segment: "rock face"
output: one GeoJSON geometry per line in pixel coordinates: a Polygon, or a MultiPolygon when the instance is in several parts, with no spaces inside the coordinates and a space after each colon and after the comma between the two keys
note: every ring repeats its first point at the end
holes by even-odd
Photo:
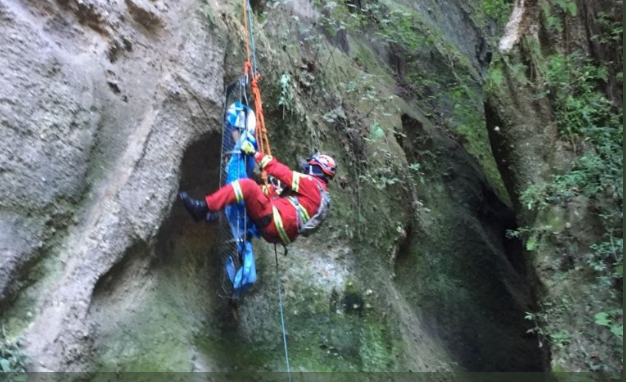
{"type": "Polygon", "coordinates": [[[34,315],[27,331],[28,352],[34,357],[33,370],[83,370],[95,331],[88,314],[97,281],[125,257],[129,249],[152,242],[174,199],[180,175],[180,165],[185,147],[215,126],[221,101],[223,45],[199,16],[184,19],[185,32],[180,34],[181,14],[197,12],[190,3],[166,7],[158,13],[137,2],[128,2],[128,6],[99,1],[29,2],[3,1],[0,6],[2,17],[2,127],[5,134],[2,144],[2,214],[3,234],[14,232],[3,244],[1,291],[5,301],[26,285],[29,302],[17,303],[20,313],[11,318],[15,325],[22,326],[34,315]],[[39,274],[18,274],[29,264],[40,268],[39,274]],[[140,28],[127,21],[129,15],[144,28],[140,28]],[[168,20],[168,31],[162,28],[163,20],[168,20]]]}
{"type": "MultiPolygon", "coordinates": [[[[221,275],[216,228],[193,223],[175,197],[183,189],[197,197],[216,188],[220,161],[223,87],[238,75],[242,62],[240,10],[230,2],[160,1],[52,1],[0,0],[0,125],[4,136],[0,144],[0,322],[11,338],[19,340],[29,356],[29,371],[186,371],[283,370],[282,344],[276,297],[276,276],[283,288],[292,368],[304,371],[355,371],[542,370],[543,356],[522,315],[534,305],[517,241],[505,239],[505,230],[515,228],[514,215],[492,190],[495,179],[483,176],[485,155],[477,159],[467,153],[464,139],[443,125],[452,105],[449,98],[440,100],[441,112],[429,113],[404,86],[411,81],[398,77],[398,62],[416,59],[407,49],[365,40],[351,29],[344,34],[344,52],[332,48],[334,35],[311,34],[314,22],[325,22],[324,10],[306,0],[266,7],[267,24],[255,24],[258,60],[267,75],[263,86],[266,114],[277,156],[287,162],[317,145],[336,154],[341,172],[331,191],[334,201],[331,220],[317,236],[297,241],[275,269],[273,247],[256,242],[259,281],[234,320],[220,292],[221,275]],[[292,81],[280,85],[281,74],[292,81]]],[[[427,14],[413,32],[435,36],[415,52],[432,68],[442,58],[441,77],[427,91],[434,93],[459,73],[473,80],[472,92],[481,104],[480,82],[486,69],[486,42],[465,1],[417,1],[408,8],[397,7],[407,15],[427,14]],[[467,23],[468,33],[453,27],[467,23]]],[[[409,78],[417,72],[410,64],[400,71],[409,78]]],[[[260,12],[264,2],[254,2],[255,11],[260,12]]],[[[392,8],[374,11],[395,15],[392,8]]]]}
{"type": "Polygon", "coordinates": [[[526,242],[525,254],[538,274],[533,284],[541,296],[540,308],[531,317],[543,334],[541,341],[552,345],[551,365],[554,370],[580,371],[597,370],[620,373],[623,369],[622,323],[623,307],[622,261],[623,187],[622,55],[622,3],[610,1],[569,1],[558,3],[547,1],[517,1],[487,83],[485,110],[493,152],[511,199],[526,242]],[[599,249],[603,244],[610,248],[604,255],[599,249]],[[590,158],[596,158],[593,170],[589,165],[590,158]],[[598,320],[606,314],[611,323],[598,320]]]}

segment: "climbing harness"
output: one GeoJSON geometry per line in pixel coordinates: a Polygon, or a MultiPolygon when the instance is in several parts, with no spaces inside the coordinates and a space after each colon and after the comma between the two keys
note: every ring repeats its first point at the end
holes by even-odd
{"type": "Polygon", "coordinates": [[[287,198],[297,211],[298,222],[297,223],[299,236],[300,235],[307,237],[318,230],[326,218],[331,204],[331,196],[321,185],[316,179],[317,186],[320,193],[320,204],[316,213],[311,217],[303,206],[299,202],[297,196],[287,196],[287,198]]]}

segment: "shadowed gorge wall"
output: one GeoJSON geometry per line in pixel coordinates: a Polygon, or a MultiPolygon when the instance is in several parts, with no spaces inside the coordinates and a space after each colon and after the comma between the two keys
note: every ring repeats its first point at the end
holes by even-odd
{"type": "Polygon", "coordinates": [[[428,220],[420,219],[408,230],[406,242],[400,249],[395,266],[398,285],[415,307],[419,309],[427,327],[445,341],[451,353],[471,370],[508,371],[513,370],[544,371],[545,361],[541,352],[536,351],[537,338],[527,333],[531,326],[522,316],[536,304],[525,280],[525,262],[519,256],[521,248],[519,240],[506,237],[506,231],[517,228],[513,212],[494,194],[476,166],[459,144],[439,133],[425,129],[423,124],[406,114],[402,118],[403,132],[407,137],[403,146],[408,157],[419,161],[423,170],[423,184],[439,184],[441,188],[434,190],[418,186],[419,200],[430,208],[428,220]],[[456,341],[460,337],[474,339],[467,342],[456,341]],[[496,349],[505,347],[509,350],[504,354],[496,349]],[[481,339],[488,330],[489,335],[481,339]]]}

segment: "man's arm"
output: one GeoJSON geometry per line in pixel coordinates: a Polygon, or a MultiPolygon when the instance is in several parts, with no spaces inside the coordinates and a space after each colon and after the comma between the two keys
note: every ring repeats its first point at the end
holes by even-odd
{"type": "Polygon", "coordinates": [[[254,153],[255,159],[262,169],[266,171],[268,175],[270,175],[277,179],[295,192],[299,192],[300,177],[303,177],[303,174],[293,171],[287,166],[279,162],[274,158],[259,152],[254,153]]]}

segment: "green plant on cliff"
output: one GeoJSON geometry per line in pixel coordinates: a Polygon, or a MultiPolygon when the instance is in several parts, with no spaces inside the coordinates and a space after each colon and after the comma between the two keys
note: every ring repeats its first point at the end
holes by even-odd
{"type": "Polygon", "coordinates": [[[371,168],[366,170],[359,178],[371,184],[378,190],[383,191],[389,186],[397,184],[401,182],[400,175],[401,170],[398,166],[399,160],[393,153],[386,135],[385,130],[379,122],[374,122],[370,127],[370,137],[365,139],[372,147],[371,159],[376,165],[371,168]]]}
{"type": "Polygon", "coordinates": [[[612,21],[610,16],[605,12],[599,12],[597,15],[597,21],[599,25],[601,30],[601,34],[592,37],[592,40],[597,41],[601,44],[614,46],[617,45],[622,46],[621,42],[623,37],[623,26],[621,22],[617,21],[612,21]]]}
{"type": "Polygon", "coordinates": [[[317,1],[312,5],[321,12],[319,22],[321,27],[327,34],[334,37],[339,33],[343,31],[354,31],[364,27],[367,21],[365,15],[351,2],[347,0],[340,0],[336,1],[325,1],[327,2],[317,1]]]}
{"type": "Polygon", "coordinates": [[[612,229],[609,229],[604,241],[591,246],[589,253],[584,257],[587,264],[594,272],[596,276],[595,288],[605,291],[609,291],[613,298],[618,298],[617,294],[612,287],[614,283],[623,281],[623,239],[614,237],[612,229]]]}
{"type": "Polygon", "coordinates": [[[19,342],[15,341],[10,341],[6,336],[5,330],[3,327],[0,336],[0,380],[15,381],[26,381],[26,371],[25,369],[27,361],[26,355],[19,345],[19,342]],[[6,372],[8,375],[6,379],[1,375],[6,372]]]}
{"type": "Polygon", "coordinates": [[[474,7],[474,11],[476,15],[476,23],[481,27],[486,27],[490,22],[494,22],[498,27],[502,27],[509,15],[512,5],[510,2],[503,0],[480,0],[475,2],[474,7]]]}
{"type": "Polygon", "coordinates": [[[594,317],[594,323],[601,326],[606,327],[616,336],[623,340],[623,324],[620,324],[620,317],[623,311],[618,310],[614,310],[610,312],[601,312],[597,313],[594,317]]]}
{"type": "Polygon", "coordinates": [[[569,16],[573,17],[577,15],[578,9],[576,2],[572,0],[549,0],[541,3],[541,6],[544,19],[548,28],[554,31],[563,32],[564,28],[564,21],[565,16],[569,16]]]}
{"type": "MultiPolygon", "coordinates": [[[[564,202],[574,197],[581,195],[595,201],[602,214],[615,217],[611,219],[604,219],[605,226],[612,238],[614,231],[621,236],[621,230],[615,224],[623,219],[621,211],[623,204],[623,109],[613,104],[598,88],[608,80],[606,68],[596,66],[579,54],[575,53],[568,56],[556,55],[548,58],[544,79],[545,95],[551,98],[555,113],[555,119],[563,138],[571,142],[573,149],[581,152],[571,170],[554,176],[551,182],[529,187],[522,195],[521,199],[529,209],[542,208],[555,203],[564,202]]],[[[608,241],[592,247],[595,259],[606,257],[608,241]]],[[[619,267],[622,262],[622,251],[611,251],[613,266],[619,267]]],[[[599,271],[597,263],[593,261],[596,265],[591,268],[599,271]]],[[[610,247],[615,248],[614,242],[610,247]]]]}
{"type": "MultiPolygon", "coordinates": [[[[574,289],[586,301],[584,311],[572,310],[565,317],[554,308],[566,309],[554,295],[545,299],[543,309],[527,316],[535,325],[534,332],[547,338],[562,356],[576,358],[590,370],[615,371],[607,357],[622,358],[623,327],[622,323],[623,307],[618,308],[623,294],[623,108],[614,102],[605,91],[609,82],[609,69],[594,62],[579,51],[568,54],[557,53],[546,57],[531,45],[533,72],[538,83],[536,99],[547,99],[550,103],[560,139],[558,145],[573,154],[573,159],[565,163],[558,163],[560,172],[543,181],[530,185],[521,195],[520,200],[527,209],[543,212],[570,206],[569,202],[584,200],[597,214],[594,218],[599,218],[597,242],[586,249],[580,249],[581,241],[567,232],[547,236],[540,231],[543,223],[539,218],[535,225],[518,230],[517,234],[524,237],[528,250],[537,250],[538,257],[547,251],[562,253],[563,258],[556,261],[572,265],[554,269],[554,288],[564,288],[558,292],[574,289]],[[561,333],[560,328],[567,327],[570,316],[583,313],[586,324],[584,331],[572,332],[573,340],[569,333],[561,333]],[[605,347],[604,360],[597,357],[586,341],[578,341],[584,335],[605,347]],[[576,355],[572,354],[571,347],[577,347],[576,355]],[[580,283],[580,276],[590,283],[580,283]]],[[[568,1],[543,2],[545,21],[549,28],[564,31],[566,16],[574,16],[578,10],[568,1]]],[[[494,84],[503,82],[502,73],[493,74],[491,79],[494,84]]],[[[615,33],[610,32],[600,39],[613,41],[615,33]]],[[[607,29],[613,31],[620,28],[613,26],[607,29]]]]}
{"type": "Polygon", "coordinates": [[[579,54],[574,53],[568,56],[555,55],[548,58],[544,78],[544,91],[539,95],[549,97],[552,101],[555,117],[561,136],[572,143],[573,149],[582,152],[572,169],[566,173],[555,175],[552,181],[543,185],[532,185],[522,195],[521,200],[525,202],[528,208],[544,207],[548,204],[568,199],[577,195],[583,195],[590,198],[609,197],[618,206],[622,204],[623,196],[623,109],[613,104],[597,87],[609,80],[606,68],[596,66],[579,54]]]}
{"type": "Polygon", "coordinates": [[[280,78],[279,82],[280,86],[280,93],[278,101],[278,105],[281,109],[283,118],[284,119],[286,111],[290,111],[292,109],[293,95],[291,81],[291,77],[288,73],[283,73],[280,78]]]}
{"type": "Polygon", "coordinates": [[[469,142],[473,143],[482,141],[477,135],[483,130],[484,124],[484,119],[479,107],[475,104],[469,101],[471,96],[473,93],[464,82],[460,81],[451,89],[450,93],[454,106],[452,121],[457,127],[457,131],[465,136],[469,142]]]}

